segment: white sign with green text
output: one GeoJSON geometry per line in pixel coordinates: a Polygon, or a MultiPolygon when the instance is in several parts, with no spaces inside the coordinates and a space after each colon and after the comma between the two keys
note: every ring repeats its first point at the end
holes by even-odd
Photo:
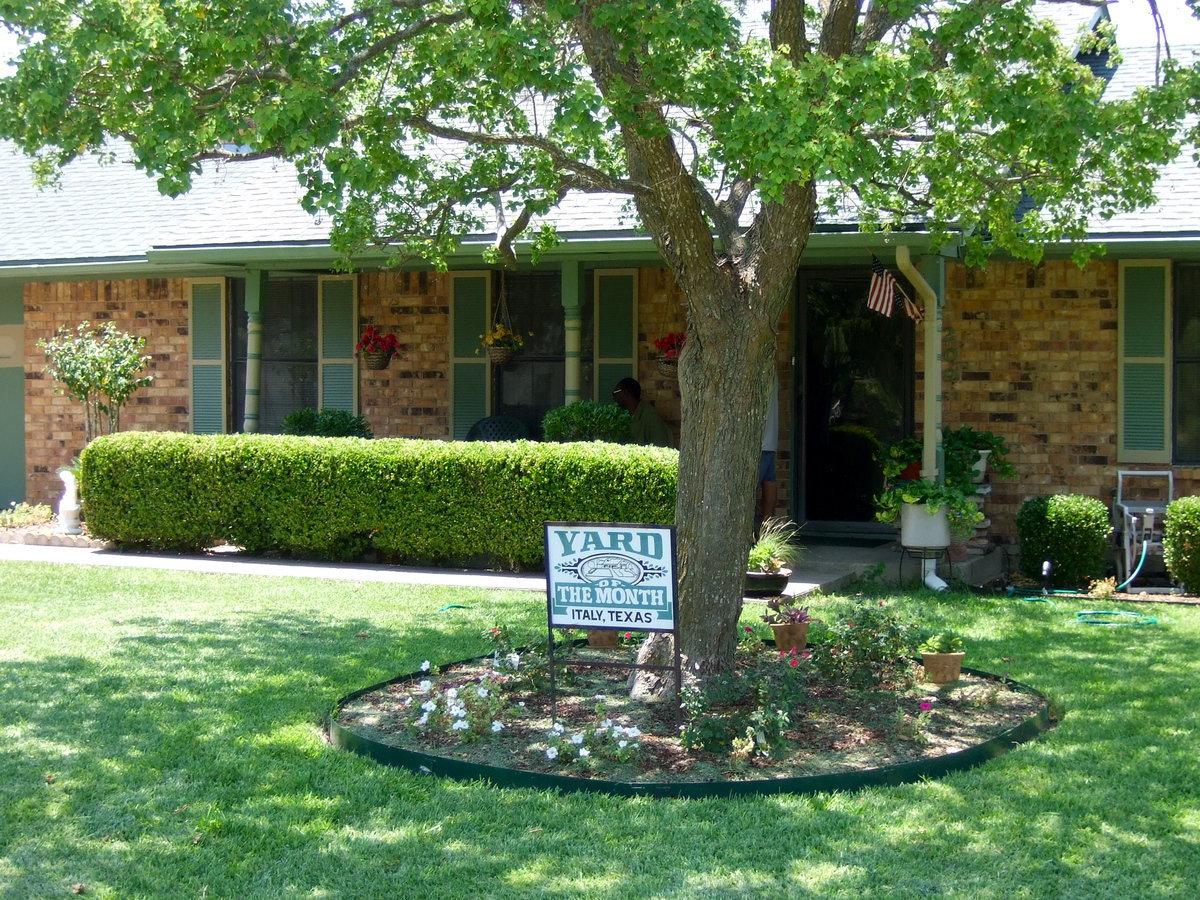
{"type": "Polygon", "coordinates": [[[591,523],[546,523],[545,529],[548,611],[550,627],[612,628],[645,631],[672,631],[676,626],[675,526],[656,526],[591,523]]]}

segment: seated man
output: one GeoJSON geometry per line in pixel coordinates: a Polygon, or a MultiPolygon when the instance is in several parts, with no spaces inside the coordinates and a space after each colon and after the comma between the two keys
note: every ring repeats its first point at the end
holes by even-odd
{"type": "Polygon", "coordinates": [[[642,401],[640,383],[635,379],[627,377],[618,382],[613,392],[614,400],[631,414],[632,420],[631,430],[634,442],[642,445],[672,446],[672,438],[669,428],[649,402],[642,401]]]}

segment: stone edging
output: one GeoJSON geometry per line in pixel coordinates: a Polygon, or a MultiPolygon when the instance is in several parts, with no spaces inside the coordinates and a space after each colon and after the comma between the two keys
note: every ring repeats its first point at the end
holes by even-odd
{"type": "Polygon", "coordinates": [[[84,534],[73,535],[55,531],[29,531],[17,529],[0,529],[0,543],[87,549],[105,549],[110,545],[106,542],[94,539],[84,534]]]}

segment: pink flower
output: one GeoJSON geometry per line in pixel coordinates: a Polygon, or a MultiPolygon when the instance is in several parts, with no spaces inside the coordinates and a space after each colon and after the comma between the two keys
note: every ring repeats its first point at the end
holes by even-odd
{"type": "Polygon", "coordinates": [[[930,701],[923,701],[919,704],[919,708],[923,711],[928,711],[932,709],[933,705],[930,701]]]}
{"type": "Polygon", "coordinates": [[[748,633],[752,633],[753,630],[751,626],[744,626],[744,630],[748,633]]]}
{"type": "Polygon", "coordinates": [[[799,661],[798,658],[793,657],[790,661],[790,665],[793,667],[797,667],[799,665],[799,661]]]}
{"type": "Polygon", "coordinates": [[[803,659],[809,659],[812,655],[812,651],[807,650],[798,655],[803,659]]]}

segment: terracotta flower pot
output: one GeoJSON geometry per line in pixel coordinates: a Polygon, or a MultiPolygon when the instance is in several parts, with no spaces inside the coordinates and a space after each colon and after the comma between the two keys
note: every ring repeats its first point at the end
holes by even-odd
{"type": "Polygon", "coordinates": [[[787,652],[793,649],[798,653],[802,652],[806,646],[809,623],[771,623],[776,648],[781,651],[787,652]]]}
{"type": "Polygon", "coordinates": [[[604,648],[615,648],[619,646],[619,633],[617,630],[605,629],[588,629],[586,633],[589,647],[604,648]]]}
{"type": "Polygon", "coordinates": [[[962,665],[965,652],[947,653],[933,653],[923,652],[922,657],[926,681],[937,684],[944,684],[956,681],[960,678],[962,665]]]}

